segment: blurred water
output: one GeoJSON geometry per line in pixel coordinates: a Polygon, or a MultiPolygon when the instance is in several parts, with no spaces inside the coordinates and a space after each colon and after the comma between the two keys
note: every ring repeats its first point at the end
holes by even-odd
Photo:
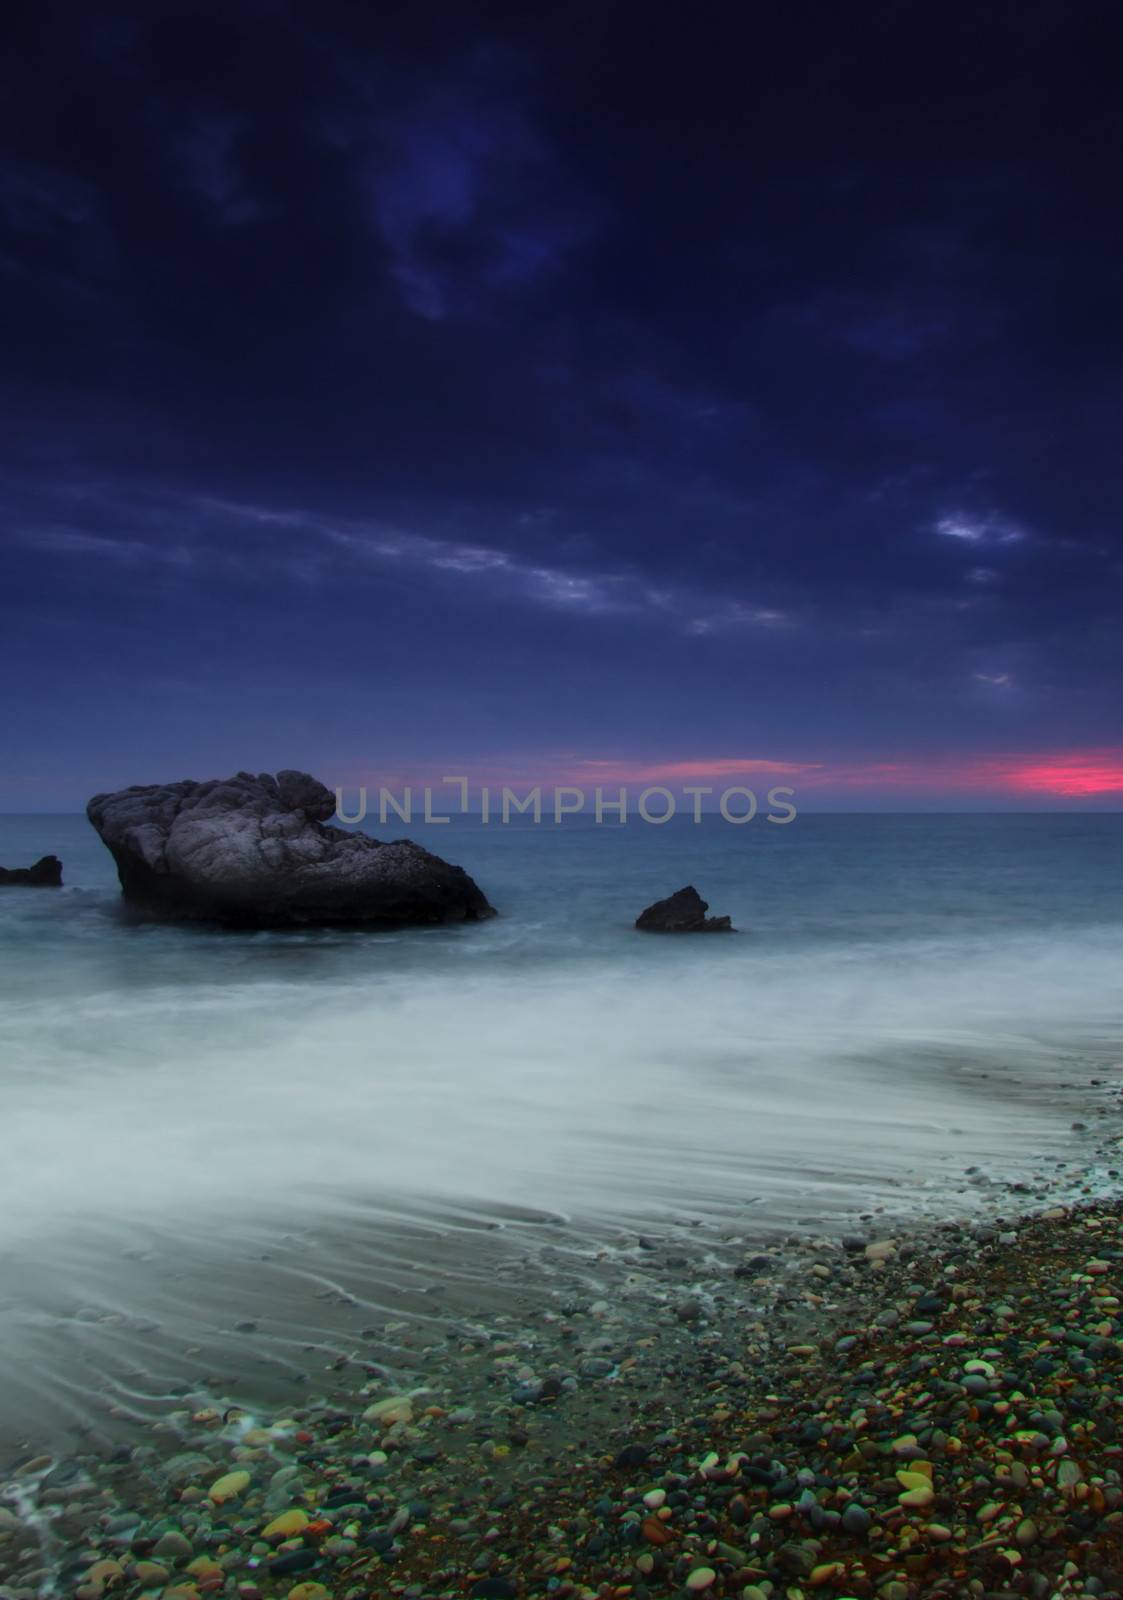
{"type": "MultiPolygon", "coordinates": [[[[750,1204],[759,1227],[784,1227],[805,1214],[829,1219],[903,1193],[928,1210],[951,1204],[972,1161],[1012,1174],[1030,1157],[1063,1152],[1070,1137],[1060,1084],[1117,1062],[1123,944],[1123,816],[802,816],[794,824],[562,824],[397,826],[474,875],[502,914],[486,925],[393,933],[240,934],[135,924],[121,917],[112,862],[83,817],[0,817],[0,863],[26,864],[50,850],[64,858],[63,891],[0,890],[0,1115],[5,1160],[0,1175],[0,1334],[9,1357],[32,1367],[61,1359],[46,1331],[92,1305],[134,1316],[150,1313],[131,1263],[152,1245],[229,1260],[291,1226],[388,1231],[430,1217],[561,1212],[577,1226],[681,1214],[737,1216],[750,1204]],[[742,931],[737,936],[672,939],[638,935],[630,925],[643,905],[689,881],[742,931]]],[[[175,1321],[164,1289],[160,1316],[175,1321]]]]}

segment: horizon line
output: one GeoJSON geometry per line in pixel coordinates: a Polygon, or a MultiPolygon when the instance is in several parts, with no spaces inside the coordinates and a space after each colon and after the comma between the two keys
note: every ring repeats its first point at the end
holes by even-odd
{"type": "MultiPolygon", "coordinates": [[[[1114,815],[1123,815],[1123,805],[1117,806],[1017,807],[983,807],[837,808],[797,806],[794,822],[801,816],[935,816],[1114,815]]],[[[60,810],[0,810],[0,819],[20,817],[86,817],[84,808],[60,810]]],[[[404,825],[432,827],[464,818],[481,819],[482,810],[455,811],[445,822],[426,821],[425,817],[418,817],[404,825]]],[[[719,808],[704,807],[700,813],[704,816],[721,817],[719,808]]],[[[564,821],[590,820],[582,811],[565,816],[564,821]]],[[[684,813],[667,818],[668,822],[690,820],[684,813]]],[[[493,817],[488,825],[506,826],[510,824],[497,823],[493,817]]],[[[613,825],[626,826],[627,822],[616,821],[613,825]]],[[[549,826],[558,826],[550,817],[549,826]]]]}

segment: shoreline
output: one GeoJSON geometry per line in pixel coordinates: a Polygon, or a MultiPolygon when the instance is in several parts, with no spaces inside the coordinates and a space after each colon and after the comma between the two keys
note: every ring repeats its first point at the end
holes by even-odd
{"type": "MultiPolygon", "coordinates": [[[[790,1237],[722,1266],[719,1296],[693,1285],[674,1299],[645,1297],[626,1307],[592,1295],[558,1306],[534,1297],[485,1328],[450,1335],[425,1387],[402,1391],[372,1362],[358,1391],[352,1374],[337,1393],[270,1420],[216,1407],[172,1414],[151,1429],[152,1443],[93,1459],[40,1457],[16,1464],[0,1483],[0,1596],[24,1600],[50,1592],[82,1600],[162,1594],[164,1600],[351,1597],[555,1595],[556,1600],[698,1594],[771,1600],[802,1594],[905,1600],[932,1594],[1123,1595],[1123,1446],[1119,1442],[1123,1347],[1116,1289],[1123,1277],[1123,1201],[1008,1195],[1036,1208],[1016,1217],[921,1223],[847,1239],[790,1237]]],[[[660,1260],[660,1241],[639,1239],[634,1258],[660,1260]]]]}

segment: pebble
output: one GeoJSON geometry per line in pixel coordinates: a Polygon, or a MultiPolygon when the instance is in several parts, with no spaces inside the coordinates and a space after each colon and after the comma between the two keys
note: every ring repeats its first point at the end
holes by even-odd
{"type": "Polygon", "coordinates": [[[685,1587],[692,1593],[700,1593],[710,1588],[716,1582],[717,1574],[713,1567],[703,1566],[694,1569],[686,1578],[685,1587]]]}
{"type": "Polygon", "coordinates": [[[868,1510],[852,1501],[842,1513],[841,1524],[844,1530],[849,1534],[859,1537],[864,1537],[871,1527],[872,1521],[868,1510]]]}
{"type": "Polygon", "coordinates": [[[180,1531],[172,1529],[164,1533],[157,1541],[153,1549],[152,1553],[157,1559],[168,1558],[173,1560],[190,1557],[192,1553],[192,1544],[180,1531]]]}
{"type": "Polygon", "coordinates": [[[370,1405],[362,1414],[364,1422],[379,1423],[386,1427],[412,1422],[414,1414],[412,1400],[407,1396],[392,1396],[370,1405]]]}
{"type": "Polygon", "coordinates": [[[169,1572],[168,1568],[157,1562],[149,1560],[141,1560],[133,1564],[129,1570],[129,1574],[133,1579],[146,1587],[161,1586],[168,1582],[169,1572]]]}
{"type": "Polygon", "coordinates": [[[227,1501],[242,1496],[250,1486],[251,1478],[249,1472],[244,1470],[237,1470],[224,1475],[212,1483],[208,1491],[209,1498],[216,1504],[220,1505],[227,1501]]]}
{"type": "Polygon", "coordinates": [[[294,1508],[281,1513],[266,1524],[262,1531],[262,1538],[269,1541],[280,1541],[297,1536],[308,1526],[311,1520],[306,1512],[299,1508],[294,1508]]]}
{"type": "Polygon", "coordinates": [[[298,1549],[290,1551],[283,1551],[267,1561],[267,1571],[272,1575],[284,1575],[304,1570],[316,1565],[319,1558],[314,1550],[306,1549],[298,1549]]]}

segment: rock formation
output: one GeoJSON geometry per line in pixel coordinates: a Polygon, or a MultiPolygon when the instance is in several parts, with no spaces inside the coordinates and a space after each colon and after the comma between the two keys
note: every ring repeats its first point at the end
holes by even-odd
{"type": "Polygon", "coordinates": [[[635,927],[642,931],[677,933],[734,931],[729,917],[707,917],[708,903],[703,900],[693,886],[686,886],[670,896],[647,907],[636,920],[635,927]]]}
{"type": "Polygon", "coordinates": [[[469,875],[410,841],[383,841],[327,824],[335,809],[335,795],[308,774],[288,770],[255,776],[244,771],[229,779],[133,787],[92,798],[86,814],[115,859],[125,902],[146,915],[264,928],[319,925],[401,926],[484,919],[495,913],[469,875]]]}
{"type": "Polygon", "coordinates": [[[62,886],[62,862],[57,856],[49,855],[42,858],[29,868],[0,869],[0,886],[57,887],[62,886]]]}

